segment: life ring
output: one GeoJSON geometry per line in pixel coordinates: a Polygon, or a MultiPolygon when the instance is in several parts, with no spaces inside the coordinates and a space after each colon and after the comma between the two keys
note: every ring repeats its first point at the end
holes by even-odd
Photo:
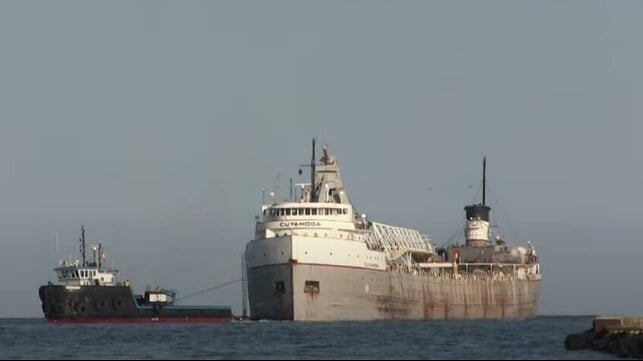
{"type": "Polygon", "coordinates": [[[107,306],[107,302],[103,299],[98,299],[100,300],[97,300],[95,305],[97,310],[101,310],[105,308],[107,306]]]}
{"type": "Polygon", "coordinates": [[[113,302],[113,306],[115,310],[119,310],[121,309],[123,305],[123,301],[120,299],[115,299],[113,302]]]}

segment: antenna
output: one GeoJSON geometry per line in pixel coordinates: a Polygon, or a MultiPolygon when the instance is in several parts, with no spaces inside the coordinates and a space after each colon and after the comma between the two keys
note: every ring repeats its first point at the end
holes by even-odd
{"type": "Polygon", "coordinates": [[[81,237],[79,240],[81,244],[80,246],[81,248],[82,262],[82,266],[85,267],[86,265],[86,255],[85,236],[85,232],[84,225],[82,225],[81,228],[81,237]]]}
{"type": "Polygon", "coordinates": [[[57,262],[60,262],[59,251],[59,237],[57,231],[55,235],[56,237],[56,252],[57,262]]]}
{"type": "Polygon", "coordinates": [[[315,178],[315,163],[316,159],[315,154],[315,148],[316,140],[314,137],[312,140],[312,146],[311,169],[311,201],[314,202],[318,200],[316,199],[315,198],[316,189],[315,178]]]}
{"type": "Polygon", "coordinates": [[[483,157],[483,193],[482,204],[485,205],[486,203],[486,157],[487,156],[483,157]]]}
{"type": "Polygon", "coordinates": [[[294,201],[293,200],[293,180],[291,176],[290,181],[290,202],[294,201]]]}
{"type": "Polygon", "coordinates": [[[278,189],[279,191],[279,185],[280,171],[278,171],[277,174],[276,182],[274,192],[274,196],[277,197],[279,196],[278,189]]]}
{"type": "Polygon", "coordinates": [[[98,272],[100,272],[101,267],[102,263],[102,259],[103,255],[102,252],[102,247],[101,242],[98,242],[97,250],[98,250],[97,264],[98,272]]]}

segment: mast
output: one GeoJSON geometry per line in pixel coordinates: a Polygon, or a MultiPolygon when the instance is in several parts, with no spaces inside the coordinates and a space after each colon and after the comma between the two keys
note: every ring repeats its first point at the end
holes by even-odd
{"type": "Polygon", "coordinates": [[[313,202],[317,201],[315,194],[316,190],[315,179],[315,146],[316,140],[314,137],[312,140],[312,148],[311,169],[311,197],[310,201],[313,202]]]}
{"type": "Polygon", "coordinates": [[[100,273],[101,266],[102,256],[103,258],[102,250],[102,246],[100,242],[98,242],[98,249],[97,266],[98,270],[100,273]]]}
{"type": "Polygon", "coordinates": [[[483,157],[483,192],[482,197],[483,195],[482,201],[482,205],[486,205],[486,157],[483,157]]]}
{"type": "Polygon", "coordinates": [[[466,245],[472,247],[484,247],[490,245],[489,236],[489,219],[490,207],[486,205],[486,157],[483,157],[482,203],[471,205],[465,207],[466,217],[465,233],[466,245]]]}
{"type": "Polygon", "coordinates": [[[82,225],[81,228],[81,238],[79,239],[80,243],[80,249],[82,257],[82,266],[85,267],[86,265],[86,249],[85,236],[85,232],[84,225],[82,225]]]}

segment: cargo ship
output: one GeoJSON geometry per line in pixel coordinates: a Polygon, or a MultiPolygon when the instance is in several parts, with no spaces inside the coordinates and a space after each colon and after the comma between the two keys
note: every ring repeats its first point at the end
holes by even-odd
{"type": "Polygon", "coordinates": [[[54,269],[57,276],[57,283],[49,282],[39,288],[39,296],[44,317],[51,323],[178,323],[229,322],[234,318],[230,306],[187,306],[175,305],[176,291],[149,287],[141,294],[134,294],[130,280],[120,278],[117,270],[103,265],[105,252],[100,242],[93,246],[93,255],[91,260],[86,260],[85,226],[81,227],[80,248],[81,259],[73,262],[67,261],[59,261],[59,265],[54,269]]]}
{"type": "Polygon", "coordinates": [[[281,201],[275,198],[262,203],[261,212],[256,218],[254,238],[246,244],[244,258],[251,319],[319,321],[397,319],[522,319],[536,316],[542,276],[537,252],[530,242],[526,246],[510,247],[501,236],[490,237],[490,209],[485,200],[486,158],[483,162],[483,202],[465,207],[464,240],[437,247],[429,237],[415,229],[373,221],[364,213],[359,213],[350,200],[341,177],[338,159],[324,146],[323,155],[318,162],[315,156],[315,142],[313,138],[310,182],[299,184],[294,197],[281,201]]]}

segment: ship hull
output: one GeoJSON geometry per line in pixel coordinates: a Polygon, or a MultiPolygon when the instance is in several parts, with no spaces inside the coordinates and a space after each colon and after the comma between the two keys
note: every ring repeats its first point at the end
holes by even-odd
{"type": "Polygon", "coordinates": [[[536,317],[539,294],[540,280],[493,280],[470,277],[438,277],[413,275],[408,273],[318,264],[290,263],[261,266],[248,269],[249,300],[252,319],[319,321],[401,319],[522,319],[536,317]]]}
{"type": "Polygon", "coordinates": [[[59,323],[165,323],[208,322],[230,322],[233,318],[230,307],[224,307],[158,306],[146,305],[138,305],[129,287],[121,286],[91,286],[69,287],[58,285],[48,285],[39,287],[39,296],[41,300],[43,313],[48,321],[59,323]]]}

